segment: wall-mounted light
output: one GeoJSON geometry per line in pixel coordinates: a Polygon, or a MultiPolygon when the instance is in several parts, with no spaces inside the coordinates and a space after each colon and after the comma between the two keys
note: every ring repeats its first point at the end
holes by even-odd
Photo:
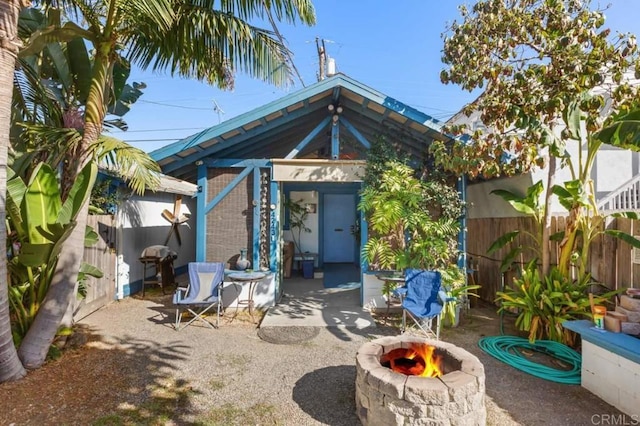
{"type": "Polygon", "coordinates": [[[196,162],[195,160],[195,165],[198,166],[199,166],[203,165],[203,161],[201,160],[197,160],[196,162]]]}
{"type": "Polygon", "coordinates": [[[337,111],[338,114],[341,114],[343,112],[343,108],[342,106],[338,106],[336,111],[337,111]]]}
{"type": "Polygon", "coordinates": [[[335,107],[333,104],[329,104],[328,107],[327,106],[329,112],[333,112],[335,108],[335,107]]]}
{"type": "Polygon", "coordinates": [[[335,125],[339,120],[339,116],[336,114],[335,113],[332,117],[332,120],[335,125]]]}

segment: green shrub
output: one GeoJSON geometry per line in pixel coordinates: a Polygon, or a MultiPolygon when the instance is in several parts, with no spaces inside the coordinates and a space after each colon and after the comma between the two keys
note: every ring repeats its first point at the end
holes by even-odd
{"type": "MultiPolygon", "coordinates": [[[[513,286],[497,293],[497,300],[500,304],[499,312],[512,311],[517,312],[516,327],[520,330],[528,332],[529,341],[533,343],[538,339],[544,339],[556,341],[571,346],[575,346],[575,334],[563,328],[562,324],[567,320],[591,319],[589,292],[592,287],[599,284],[593,282],[588,274],[578,282],[564,276],[557,268],[552,268],[548,276],[542,278],[535,264],[530,263],[524,269],[520,278],[514,280],[513,286]]],[[[611,291],[598,295],[594,295],[594,303],[599,305],[607,303],[608,299],[621,292],[619,291],[611,291]]]]}

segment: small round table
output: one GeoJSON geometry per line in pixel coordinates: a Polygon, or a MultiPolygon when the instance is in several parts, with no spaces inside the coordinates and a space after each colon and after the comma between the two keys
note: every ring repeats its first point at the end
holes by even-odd
{"type": "Polygon", "coordinates": [[[244,304],[248,305],[250,317],[255,324],[254,312],[253,314],[254,304],[254,297],[255,289],[258,283],[268,275],[262,272],[235,272],[229,274],[228,277],[231,281],[242,284],[249,284],[249,290],[247,299],[242,299],[237,301],[237,305],[244,304]]]}
{"type": "Polygon", "coordinates": [[[376,274],[375,273],[375,277],[382,281],[392,283],[396,286],[388,292],[385,292],[386,297],[387,309],[387,316],[390,309],[391,301],[391,297],[399,298],[402,304],[405,293],[401,289],[405,282],[405,278],[404,273],[399,272],[395,271],[384,271],[376,274]]]}

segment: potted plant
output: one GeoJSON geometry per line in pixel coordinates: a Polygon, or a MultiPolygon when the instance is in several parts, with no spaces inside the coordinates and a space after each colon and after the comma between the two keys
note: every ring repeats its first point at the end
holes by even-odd
{"type": "Polygon", "coordinates": [[[309,212],[306,207],[302,204],[302,200],[294,201],[290,199],[286,199],[285,205],[289,212],[289,224],[296,253],[297,253],[300,260],[304,278],[313,278],[314,260],[313,258],[307,258],[306,259],[301,247],[301,240],[302,232],[311,232],[311,229],[306,226],[306,222],[309,212]]]}
{"type": "Polygon", "coordinates": [[[475,284],[471,285],[466,284],[466,282],[463,271],[455,264],[450,264],[448,267],[441,270],[443,288],[449,300],[445,302],[443,310],[443,325],[455,327],[459,325],[460,314],[462,306],[467,303],[469,295],[477,297],[477,295],[468,291],[480,288],[480,285],[475,284]]]}

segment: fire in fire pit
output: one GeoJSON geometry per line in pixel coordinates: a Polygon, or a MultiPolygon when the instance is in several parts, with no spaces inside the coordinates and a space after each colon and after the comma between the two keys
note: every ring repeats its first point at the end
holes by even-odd
{"type": "Polygon", "coordinates": [[[407,348],[402,348],[394,349],[389,352],[382,355],[380,360],[381,364],[395,372],[407,375],[426,377],[440,377],[442,374],[441,362],[442,364],[442,356],[435,354],[436,347],[425,344],[416,343],[407,348]]]}
{"type": "Polygon", "coordinates": [[[356,354],[356,404],[358,416],[363,425],[385,425],[440,424],[444,425],[455,424],[484,426],[486,421],[484,369],[478,358],[459,347],[445,342],[425,339],[409,335],[383,337],[364,344],[356,354]]]}

